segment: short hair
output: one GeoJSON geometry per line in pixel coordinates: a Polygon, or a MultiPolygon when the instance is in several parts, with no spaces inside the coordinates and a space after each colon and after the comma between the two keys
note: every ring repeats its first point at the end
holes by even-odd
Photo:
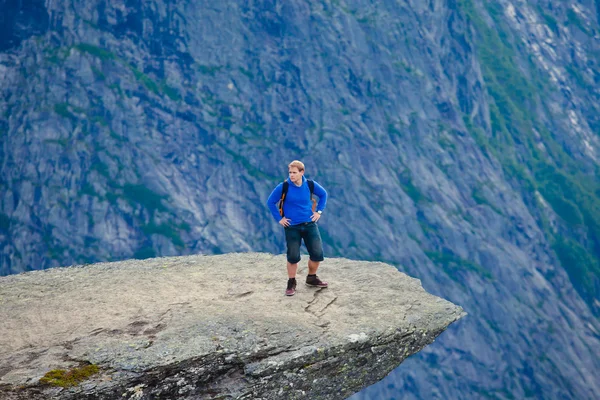
{"type": "Polygon", "coordinates": [[[288,166],[288,169],[292,167],[294,167],[298,169],[301,172],[305,170],[305,166],[304,165],[301,161],[297,160],[293,160],[288,166]]]}

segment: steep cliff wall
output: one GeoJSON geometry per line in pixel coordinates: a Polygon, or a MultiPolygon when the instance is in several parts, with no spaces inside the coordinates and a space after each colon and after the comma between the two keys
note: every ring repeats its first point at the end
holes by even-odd
{"type": "MultiPolygon", "coordinates": [[[[465,390],[477,396],[567,398],[597,398],[600,390],[592,371],[599,370],[599,296],[600,214],[598,169],[598,2],[518,1],[325,1],[131,2],[98,0],[49,2],[28,20],[43,21],[29,30],[22,22],[0,55],[0,248],[0,274],[61,265],[154,256],[255,250],[277,252],[283,249],[282,235],[263,205],[272,188],[285,177],[287,162],[298,157],[308,165],[307,175],[322,183],[331,195],[321,226],[328,254],[389,262],[421,280],[428,290],[463,305],[473,317],[372,391],[409,398],[461,398],[465,390]]],[[[25,16],[7,14],[6,21],[24,21],[25,16]]]]}

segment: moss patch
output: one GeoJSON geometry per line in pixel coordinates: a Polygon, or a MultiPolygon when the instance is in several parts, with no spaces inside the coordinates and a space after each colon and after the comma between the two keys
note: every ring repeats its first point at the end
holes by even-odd
{"type": "Polygon", "coordinates": [[[67,370],[62,370],[60,369],[52,370],[47,373],[40,379],[39,383],[53,386],[68,387],[76,386],[80,383],[88,379],[93,375],[98,373],[100,370],[98,366],[93,364],[83,366],[67,370]]]}

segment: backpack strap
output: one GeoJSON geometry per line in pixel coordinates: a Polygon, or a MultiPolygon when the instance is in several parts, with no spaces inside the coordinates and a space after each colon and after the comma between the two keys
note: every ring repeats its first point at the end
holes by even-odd
{"type": "Polygon", "coordinates": [[[310,197],[312,204],[312,211],[314,212],[316,209],[317,203],[315,199],[313,198],[314,188],[314,181],[310,179],[307,179],[307,181],[310,191],[310,197]]]}
{"type": "Polygon", "coordinates": [[[314,181],[310,179],[307,179],[307,182],[310,190],[311,198],[312,200],[312,196],[314,192],[314,181]]]}
{"type": "Polygon", "coordinates": [[[288,191],[289,183],[286,179],[283,183],[282,188],[282,193],[281,198],[279,202],[279,212],[282,217],[284,217],[283,206],[284,201],[288,191]]]}

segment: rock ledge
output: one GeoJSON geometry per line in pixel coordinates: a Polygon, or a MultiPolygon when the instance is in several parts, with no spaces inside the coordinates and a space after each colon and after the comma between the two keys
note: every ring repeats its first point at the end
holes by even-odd
{"type": "Polygon", "coordinates": [[[303,286],[306,268],[299,268],[297,296],[285,298],[285,257],[259,253],[245,253],[214,256],[190,256],[136,260],[52,269],[0,278],[0,399],[169,399],[225,399],[342,399],[381,379],[408,357],[429,344],[452,323],[464,315],[462,308],[425,292],[418,281],[383,263],[327,258],[318,274],[331,285],[326,290],[303,286]],[[66,389],[39,385],[39,379],[49,370],[74,368],[85,363],[97,364],[102,371],[78,386],[66,389]]]}

